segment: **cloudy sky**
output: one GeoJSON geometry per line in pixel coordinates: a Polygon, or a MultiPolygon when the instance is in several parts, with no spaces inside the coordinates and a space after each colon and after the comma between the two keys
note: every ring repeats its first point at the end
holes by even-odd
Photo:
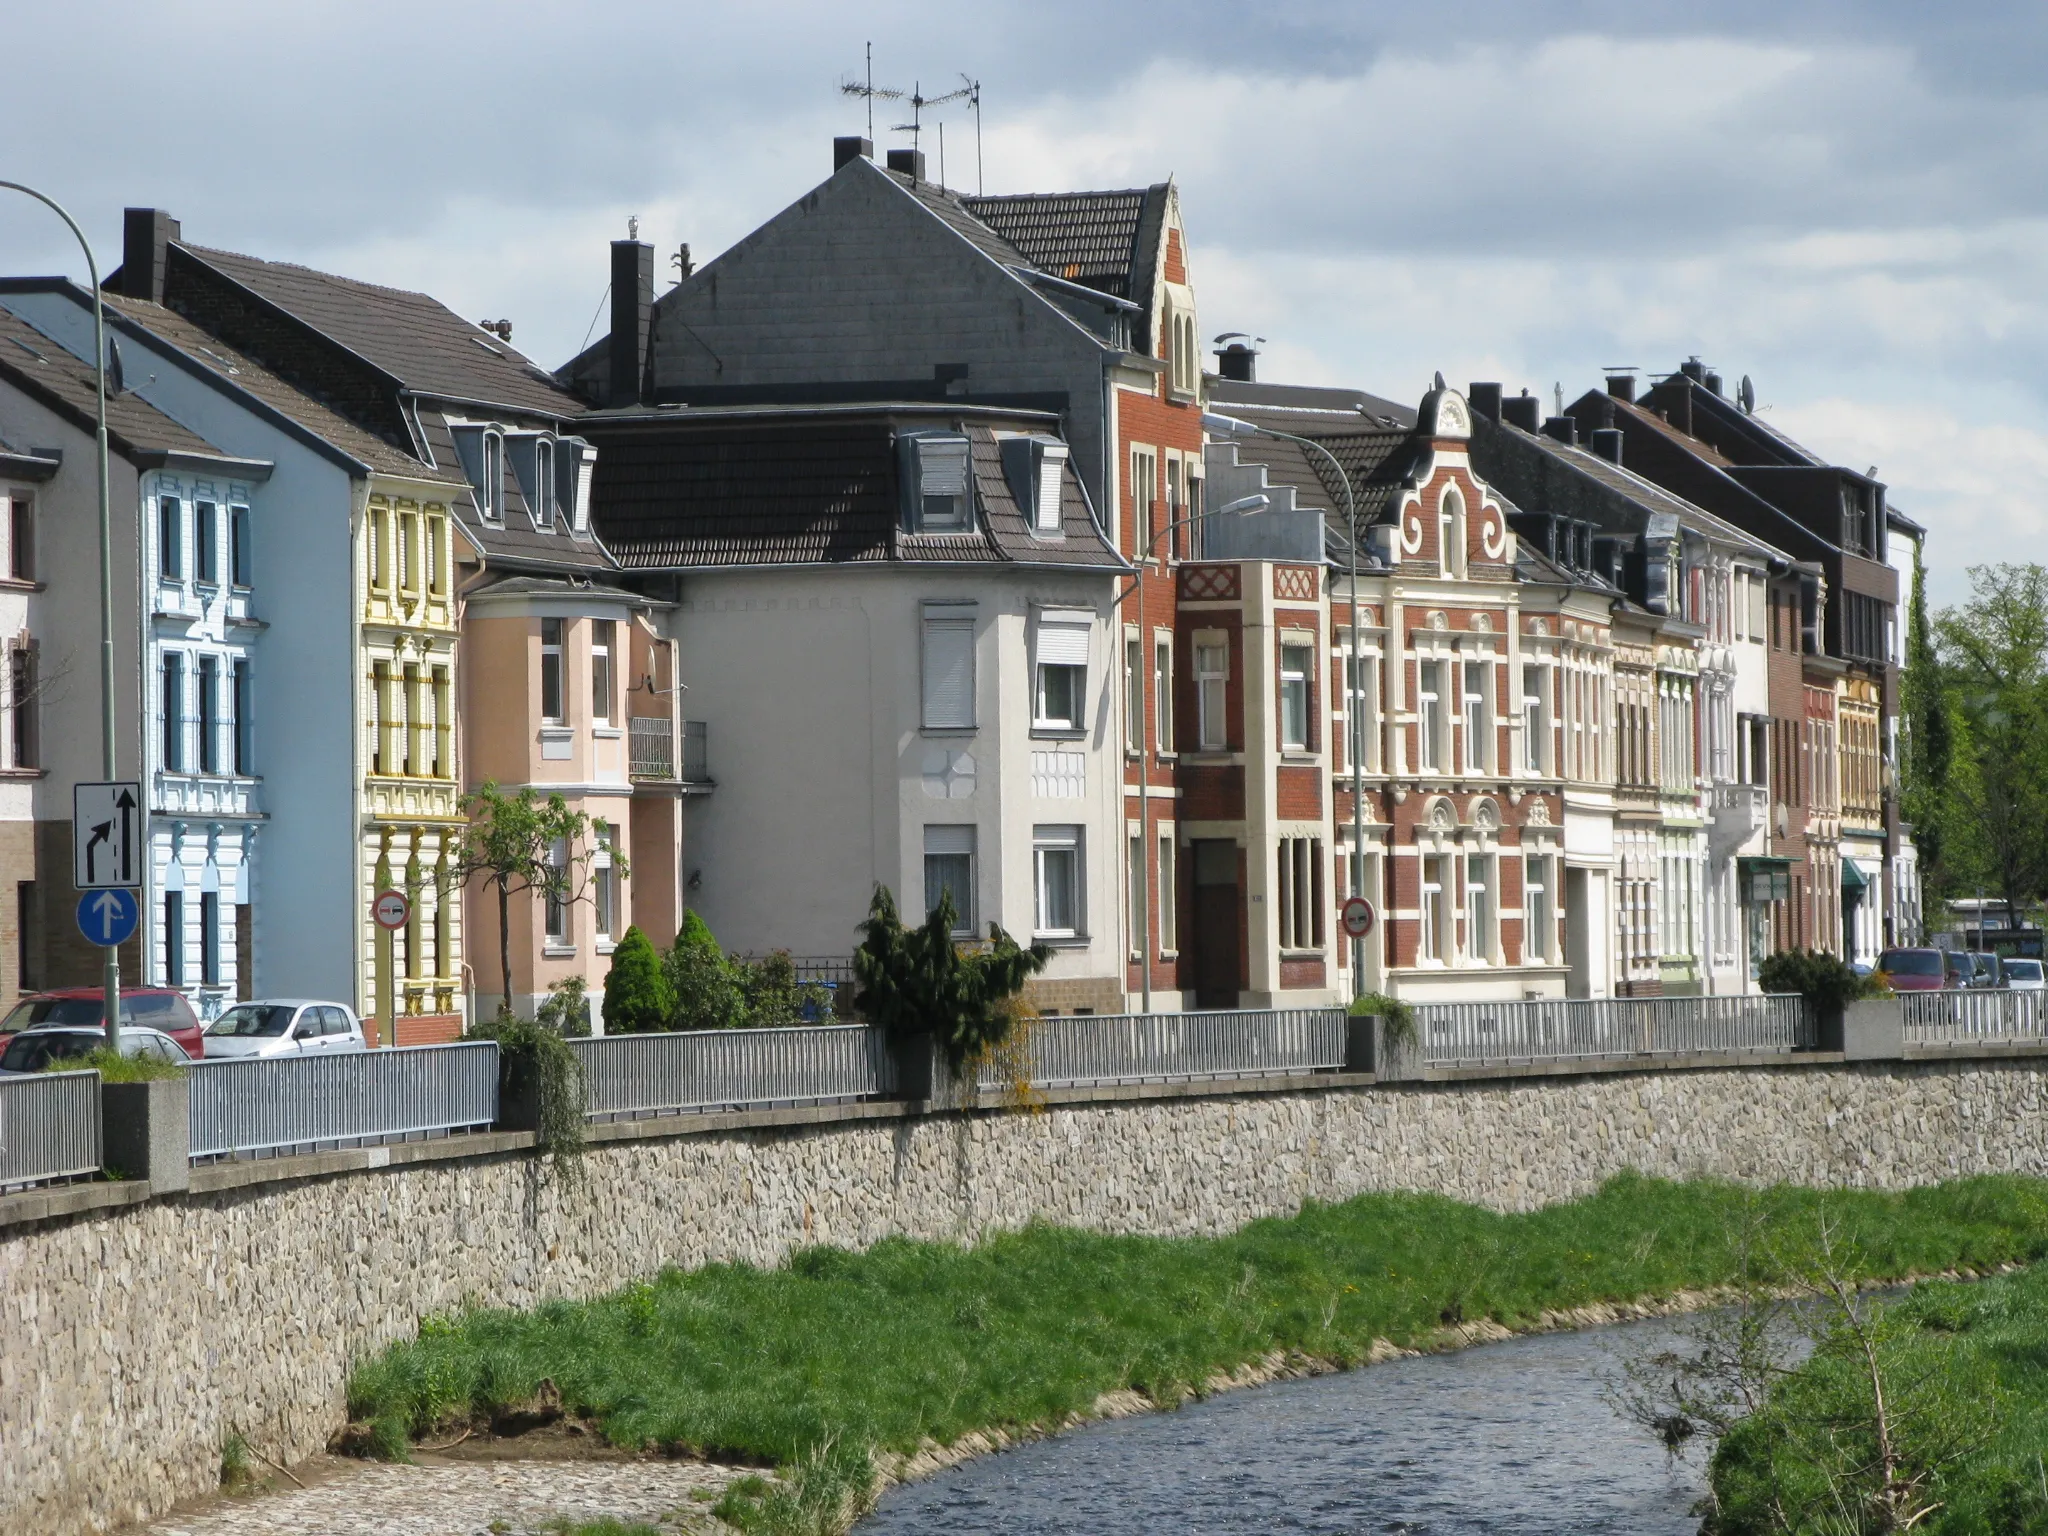
{"type": "MultiPolygon", "coordinates": [[[[1750,373],[1769,418],[1842,463],[1877,466],[1897,502],[1928,525],[1935,596],[1960,596],[1970,562],[2035,556],[2048,512],[2048,10],[2021,4],[1724,0],[1713,7],[1561,0],[1459,5],[1166,3],[557,5],[311,0],[71,4],[11,14],[0,177],[38,185],[69,205],[111,267],[125,203],[169,207],[192,240],[433,292],[470,318],[512,318],[517,345],[552,367],[583,344],[606,286],[605,246],[637,214],[644,237],[709,258],[825,176],[831,135],[862,129],[865,109],[838,93],[873,41],[877,82],[941,92],[971,74],[984,88],[981,178],[990,192],[1180,181],[1204,328],[1266,337],[1261,377],[1350,384],[1412,400],[1433,374],[1578,394],[1610,363],[1664,372],[1695,352],[1732,380],[1750,373]]],[[[53,218],[13,198],[0,201],[0,272],[83,271],[53,218]]],[[[943,108],[948,181],[975,187],[973,120],[943,108]]],[[[902,145],[903,108],[882,103],[877,140],[902,145]]]]}

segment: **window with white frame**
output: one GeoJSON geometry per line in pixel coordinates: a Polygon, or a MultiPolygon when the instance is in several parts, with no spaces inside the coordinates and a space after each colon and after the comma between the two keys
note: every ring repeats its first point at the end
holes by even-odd
{"type": "Polygon", "coordinates": [[[253,559],[251,513],[247,506],[234,506],[229,509],[229,566],[230,580],[233,586],[246,589],[252,585],[253,559]]]}
{"type": "Polygon", "coordinates": [[[1546,703],[1546,668],[1526,660],[1522,666],[1523,688],[1523,746],[1525,770],[1532,775],[1543,775],[1548,737],[1546,703]]]}
{"type": "Polygon", "coordinates": [[[922,613],[921,667],[922,671],[922,723],[925,730],[972,730],[976,724],[974,647],[975,633],[975,610],[971,603],[925,603],[922,613]]]}
{"type": "Polygon", "coordinates": [[[32,581],[35,576],[34,527],[34,501],[25,494],[16,493],[10,498],[0,497],[0,526],[4,526],[8,547],[4,570],[13,580],[32,581]]]}
{"type": "Polygon", "coordinates": [[[972,529],[968,438],[954,433],[913,433],[904,435],[905,527],[915,532],[964,532],[972,529]]]}
{"type": "Polygon", "coordinates": [[[1134,446],[1131,451],[1131,492],[1133,504],[1135,536],[1137,543],[1134,553],[1141,558],[1151,553],[1149,546],[1155,532],[1156,504],[1159,492],[1158,452],[1154,447],[1134,446]]]}
{"type": "Polygon", "coordinates": [[[1493,729],[1489,694],[1492,666],[1489,661],[1468,660],[1462,663],[1462,728],[1464,772],[1468,774],[1483,774],[1490,770],[1493,729]]]}
{"type": "Polygon", "coordinates": [[[1422,857],[1419,912],[1420,924],[1418,955],[1421,960],[1441,964],[1446,958],[1448,937],[1451,930],[1451,859],[1449,855],[1431,854],[1422,857]]]}
{"type": "Polygon", "coordinates": [[[1079,937],[1085,921],[1082,897],[1083,828],[1073,825],[1040,825],[1033,828],[1034,894],[1034,933],[1040,937],[1065,938],[1079,937]]]}
{"type": "Polygon", "coordinates": [[[1087,670],[1093,615],[1085,611],[1045,610],[1038,616],[1034,689],[1034,726],[1041,730],[1078,731],[1085,728],[1087,670]]]}
{"type": "Polygon", "coordinates": [[[1283,950],[1318,951],[1323,947],[1324,885],[1321,839],[1292,837],[1278,841],[1279,943],[1283,950]]]}
{"type": "Polygon", "coordinates": [[[218,711],[219,689],[219,657],[210,653],[201,653],[196,660],[195,679],[198,725],[198,769],[200,773],[211,774],[219,772],[219,730],[218,711]]]}
{"type": "Polygon", "coordinates": [[[557,839],[550,846],[548,857],[550,876],[544,895],[545,923],[545,941],[550,946],[559,947],[567,945],[570,939],[568,890],[569,868],[569,849],[565,839],[557,839]]]}
{"type": "Polygon", "coordinates": [[[1177,864],[1174,831],[1169,828],[1159,833],[1157,874],[1158,906],[1156,925],[1160,950],[1170,955],[1178,950],[1177,915],[1177,864]]]}
{"type": "Polygon", "coordinates": [[[543,436],[535,443],[535,493],[533,501],[534,520],[540,528],[553,528],[556,504],[556,485],[553,442],[543,436]]]}
{"type": "Polygon", "coordinates": [[[1199,744],[1206,752],[1228,749],[1227,687],[1229,674],[1229,647],[1227,639],[1220,636],[1205,638],[1198,636],[1194,644],[1199,744]]]}
{"type": "Polygon", "coordinates": [[[182,504],[175,497],[163,497],[159,503],[159,572],[164,579],[182,580],[184,572],[184,548],[182,504]]]}
{"type": "Polygon", "coordinates": [[[1465,573],[1465,505],[1459,489],[1453,485],[1446,488],[1439,502],[1439,549],[1442,574],[1447,577],[1462,577],[1465,573]]]}
{"type": "Polygon", "coordinates": [[[594,936],[601,942],[609,941],[615,936],[617,884],[613,856],[615,832],[610,823],[600,820],[592,823],[594,845],[591,866],[594,936]]]}
{"type": "Polygon", "coordinates": [[[1472,854],[1465,857],[1465,932],[1464,957],[1469,963],[1482,964],[1489,963],[1494,953],[1496,906],[1495,897],[1496,861],[1492,855],[1472,854]]]}
{"type": "Polygon", "coordinates": [[[1143,654],[1141,638],[1135,630],[1126,630],[1124,641],[1125,732],[1127,749],[1133,752],[1142,751],[1144,744],[1143,654]]]}
{"type": "Polygon", "coordinates": [[[1314,645],[1305,640],[1283,640],[1280,649],[1280,731],[1282,748],[1305,751],[1311,744],[1311,700],[1313,692],[1314,645]]]}
{"type": "Polygon", "coordinates": [[[1037,473],[1032,511],[1032,524],[1036,532],[1054,534],[1061,532],[1062,524],[1064,469],[1069,455],[1068,444],[1049,441],[1038,444],[1037,473]]]}
{"type": "Polygon", "coordinates": [[[927,917],[939,907],[942,900],[950,899],[954,914],[951,931],[958,936],[971,936],[976,930],[974,891],[975,872],[976,828],[971,825],[928,825],[924,830],[924,866],[925,910],[927,917]]]}
{"type": "Polygon", "coordinates": [[[207,501],[195,502],[194,515],[195,549],[195,579],[213,586],[219,582],[218,511],[216,504],[207,501]]]}
{"type": "Polygon", "coordinates": [[[595,724],[608,725],[612,723],[615,698],[614,652],[616,644],[616,620],[593,620],[591,627],[591,713],[595,724]]]}
{"type": "Polygon", "coordinates": [[[487,522],[499,522],[503,517],[504,446],[502,435],[496,432],[485,432],[483,440],[482,467],[482,484],[479,488],[481,515],[487,522]]]}
{"type": "Polygon", "coordinates": [[[394,514],[395,532],[395,564],[394,585],[399,591],[409,593],[416,588],[416,517],[412,512],[399,511],[394,514]]]}
{"type": "Polygon", "coordinates": [[[1154,724],[1156,748],[1161,754],[1175,751],[1173,696],[1174,677],[1173,666],[1173,638],[1170,631],[1155,631],[1153,645],[1154,724]]]}
{"type": "Polygon", "coordinates": [[[1127,932],[1129,937],[1129,958],[1135,961],[1142,958],[1146,935],[1145,897],[1149,873],[1145,867],[1142,842],[1139,833],[1133,832],[1127,838],[1127,858],[1126,885],[1128,896],[1127,932]]]}
{"type": "Polygon", "coordinates": [[[1346,683],[1345,711],[1352,758],[1367,771],[1379,771],[1379,734],[1376,728],[1377,718],[1378,658],[1369,654],[1361,658],[1347,654],[1344,659],[1346,683]]]}
{"type": "Polygon", "coordinates": [[[162,729],[161,748],[164,769],[169,772],[182,772],[185,768],[185,674],[183,653],[176,651],[165,651],[161,659],[162,729]]]}
{"type": "Polygon", "coordinates": [[[1443,703],[1447,662],[1436,658],[1425,658],[1417,662],[1417,767],[1423,771],[1441,771],[1444,760],[1445,717],[1443,703]]]}
{"type": "Polygon", "coordinates": [[[1524,855],[1523,900],[1523,946],[1525,963],[1541,963],[1550,958],[1556,932],[1553,879],[1550,873],[1550,861],[1546,855],[1532,853],[1524,855]]]}
{"type": "Polygon", "coordinates": [[[8,713],[11,742],[11,765],[18,768],[40,767],[39,731],[38,642],[25,637],[8,647],[8,713]]]}
{"type": "Polygon", "coordinates": [[[541,716],[543,724],[560,725],[566,719],[564,656],[564,620],[557,618],[544,618],[540,621],[541,635],[540,676],[541,716]]]}

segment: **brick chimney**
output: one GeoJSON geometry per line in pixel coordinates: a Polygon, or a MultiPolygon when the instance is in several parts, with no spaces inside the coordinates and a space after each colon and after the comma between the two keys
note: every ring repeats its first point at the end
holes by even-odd
{"type": "Polygon", "coordinates": [[[887,152],[887,169],[905,175],[915,182],[922,183],[926,180],[925,169],[925,158],[921,150],[891,149],[887,152]]]}
{"type": "Polygon", "coordinates": [[[161,304],[164,299],[168,244],[181,238],[179,221],[160,209],[129,207],[124,210],[123,259],[119,291],[128,296],[161,304]]]}
{"type": "Polygon", "coordinates": [[[646,380],[653,295],[653,245],[632,238],[611,243],[611,329],[609,341],[609,386],[606,404],[617,407],[641,404],[646,380]]]}
{"type": "Polygon", "coordinates": [[[872,160],[873,156],[873,144],[869,139],[859,136],[837,136],[833,142],[833,169],[835,173],[852,160],[863,158],[872,160]]]}

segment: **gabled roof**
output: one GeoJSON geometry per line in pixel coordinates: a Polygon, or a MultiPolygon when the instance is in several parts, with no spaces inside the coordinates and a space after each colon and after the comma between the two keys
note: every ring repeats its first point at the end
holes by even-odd
{"type": "Polygon", "coordinates": [[[1225,379],[1212,374],[1206,377],[1210,407],[1237,416],[1254,409],[1265,412],[1272,425],[1281,425],[1288,416],[1338,429],[1363,424],[1372,428],[1405,429],[1414,427],[1419,417],[1415,407],[1350,388],[1286,385],[1225,379]]]}
{"type": "MultiPolygon", "coordinates": [[[[12,384],[89,436],[96,433],[96,369],[8,310],[0,306],[0,379],[12,384]]],[[[141,455],[170,453],[229,459],[234,456],[154,408],[133,393],[110,395],[106,403],[110,450],[132,461],[141,455]]]]}
{"type": "Polygon", "coordinates": [[[490,404],[561,418],[580,414],[586,407],[543,370],[494,334],[466,321],[429,295],[370,284],[301,266],[180,243],[175,248],[362,359],[414,394],[490,404]]]}

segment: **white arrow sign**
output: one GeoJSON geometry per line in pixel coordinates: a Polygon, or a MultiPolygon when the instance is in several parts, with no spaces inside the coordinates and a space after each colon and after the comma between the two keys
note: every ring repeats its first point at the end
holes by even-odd
{"type": "Polygon", "coordinates": [[[78,783],[74,787],[73,849],[74,853],[74,887],[79,890],[134,888],[141,886],[145,837],[143,802],[139,782],[78,783]]]}

